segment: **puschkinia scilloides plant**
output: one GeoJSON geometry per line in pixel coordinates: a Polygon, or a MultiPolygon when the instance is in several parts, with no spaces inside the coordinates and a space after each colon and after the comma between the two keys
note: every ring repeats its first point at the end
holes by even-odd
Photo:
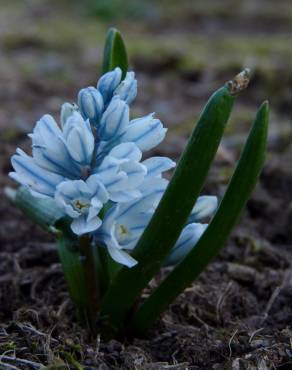
{"type": "Polygon", "coordinates": [[[204,109],[184,151],[177,165],[169,158],[158,156],[144,158],[144,154],[161,143],[167,131],[159,119],[152,113],[143,117],[130,118],[130,106],[137,94],[137,83],[134,72],[129,72],[126,49],[120,34],[116,29],[109,29],[104,50],[103,73],[95,86],[80,89],[75,104],[63,103],[58,124],[51,115],[44,115],[37,123],[30,136],[32,143],[32,153],[31,157],[18,148],[11,161],[14,170],[9,176],[22,185],[16,192],[9,188],[6,192],[10,199],[34,221],[56,236],[58,252],[70,294],[77,308],[79,319],[94,333],[101,332],[107,337],[129,332],[142,333],[148,329],[168,305],[204,270],[206,266],[221,250],[238,218],[256,182],[263,165],[266,146],[268,119],[268,103],[263,103],[258,112],[235,170],[224,196],[218,205],[216,196],[200,194],[221,139],[236,97],[249,83],[249,71],[245,70],[213,94],[204,109]],[[146,299],[141,298],[144,289],[163,266],[171,266],[168,275],[146,299]],[[163,177],[164,172],[175,169],[170,181],[163,177]],[[209,225],[205,222],[211,217],[209,225]]]}

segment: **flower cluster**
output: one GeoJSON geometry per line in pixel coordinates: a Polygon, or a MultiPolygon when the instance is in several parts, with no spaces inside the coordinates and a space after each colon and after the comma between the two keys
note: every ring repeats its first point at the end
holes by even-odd
{"type": "MultiPolygon", "coordinates": [[[[99,80],[96,87],[88,87],[81,90],[78,95],[78,104],[65,103],[61,108],[60,127],[51,115],[44,115],[37,123],[30,137],[32,141],[32,156],[27,155],[20,148],[12,158],[13,172],[9,173],[12,178],[30,189],[33,196],[53,198],[60,209],[72,219],[71,228],[76,235],[91,234],[94,242],[101,246],[106,246],[110,255],[115,261],[130,267],[137,263],[130,254],[151,218],[169,182],[162,177],[162,173],[173,168],[176,164],[167,157],[152,157],[142,161],[142,153],[155,147],[164,139],[166,131],[160,120],[151,114],[141,118],[130,120],[129,106],[137,95],[137,82],[133,72],[128,72],[123,80],[120,68],[116,69],[103,75],[99,80]]],[[[217,197],[205,196],[198,199],[188,222],[165,264],[175,264],[192,248],[207,226],[197,221],[211,214],[217,207],[217,197]]]]}

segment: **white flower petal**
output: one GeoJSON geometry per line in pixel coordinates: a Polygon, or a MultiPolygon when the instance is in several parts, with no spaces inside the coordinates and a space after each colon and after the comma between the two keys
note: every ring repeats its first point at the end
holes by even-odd
{"type": "Polygon", "coordinates": [[[105,141],[112,140],[116,137],[120,136],[126,129],[129,124],[129,108],[127,104],[122,100],[118,97],[114,97],[111,101],[108,107],[104,113],[103,113],[99,127],[98,133],[100,138],[105,141]]]}
{"type": "Polygon", "coordinates": [[[142,158],[142,154],[141,150],[137,147],[137,145],[131,142],[126,142],[116,146],[110,151],[109,156],[113,157],[117,159],[126,159],[139,162],[142,158]]]}
{"type": "Polygon", "coordinates": [[[94,148],[94,139],[93,135],[91,135],[85,130],[83,130],[79,127],[75,127],[69,132],[67,139],[67,147],[72,158],[77,162],[84,165],[90,165],[94,148]]]}
{"type": "Polygon", "coordinates": [[[86,181],[86,183],[92,193],[93,199],[92,197],[92,201],[94,201],[94,199],[98,199],[100,202],[105,203],[106,203],[109,198],[108,192],[103,184],[100,180],[100,177],[97,175],[91,175],[86,181]]]}
{"type": "Polygon", "coordinates": [[[100,201],[100,205],[99,203],[98,207],[90,207],[88,213],[87,218],[87,222],[91,221],[90,220],[98,215],[102,207],[102,203],[100,201]]]}
{"type": "Polygon", "coordinates": [[[153,177],[157,176],[161,177],[162,172],[168,171],[169,170],[176,166],[176,163],[170,159],[166,157],[160,157],[156,156],[158,157],[152,157],[147,159],[142,162],[142,164],[146,166],[147,170],[147,177],[149,176],[153,177]]]}
{"type": "Polygon", "coordinates": [[[27,186],[33,190],[44,195],[53,196],[57,185],[65,179],[61,176],[53,173],[51,173],[35,164],[34,159],[19,150],[18,149],[18,154],[14,155],[11,160],[12,166],[16,172],[10,173],[10,177],[22,184],[27,186]]]}
{"type": "Polygon", "coordinates": [[[120,167],[121,171],[125,172],[127,174],[126,185],[127,189],[134,189],[136,188],[142,183],[147,172],[147,170],[145,166],[137,162],[132,161],[128,161],[126,162],[121,164],[120,167]]]}
{"type": "Polygon", "coordinates": [[[80,111],[82,115],[85,120],[89,119],[92,124],[98,124],[103,110],[104,106],[103,98],[100,92],[94,87],[90,86],[79,91],[78,98],[78,104],[80,111]]]}
{"type": "Polygon", "coordinates": [[[188,220],[189,223],[196,221],[200,221],[199,220],[210,216],[214,213],[218,206],[218,200],[216,196],[202,196],[198,198],[196,203],[188,220]]]}
{"type": "Polygon", "coordinates": [[[106,73],[100,78],[97,84],[97,89],[99,90],[103,97],[105,104],[109,102],[113,95],[113,93],[116,88],[120,83],[122,75],[122,70],[118,67],[117,66],[114,70],[106,73]]]}
{"type": "Polygon", "coordinates": [[[127,104],[131,104],[134,99],[136,98],[137,92],[137,81],[135,78],[135,73],[133,72],[127,72],[126,76],[125,78],[115,90],[114,93],[115,95],[119,95],[121,99],[125,101],[127,104]]]}
{"type": "Polygon", "coordinates": [[[80,176],[80,168],[77,164],[73,162],[71,158],[64,142],[63,135],[57,124],[51,116],[45,114],[37,123],[32,134],[28,135],[32,138],[33,157],[36,163],[41,167],[50,171],[64,176],[70,178],[72,178],[80,176]]]}
{"type": "Polygon", "coordinates": [[[51,115],[46,114],[38,121],[34,129],[33,134],[29,135],[32,136],[36,134],[40,136],[41,136],[43,141],[50,140],[53,138],[62,136],[62,132],[58,125],[54,119],[51,115]]]}
{"type": "Polygon", "coordinates": [[[110,194],[110,200],[112,200],[114,202],[124,203],[129,202],[135,200],[140,197],[141,197],[141,192],[138,190],[129,190],[125,191],[119,190],[121,191],[111,191],[110,194]]]}
{"type": "Polygon", "coordinates": [[[63,104],[62,105],[61,109],[60,118],[61,126],[64,127],[68,118],[75,112],[78,112],[78,106],[75,104],[73,104],[66,102],[63,104]]]}
{"type": "Polygon", "coordinates": [[[80,195],[84,196],[84,195],[89,197],[91,194],[90,190],[87,185],[83,180],[68,180],[70,181],[65,181],[61,183],[57,186],[57,193],[60,194],[68,199],[76,199],[81,196],[80,195]]]}
{"type": "Polygon", "coordinates": [[[139,190],[141,191],[144,196],[148,195],[154,192],[164,193],[169,183],[170,182],[166,179],[161,177],[156,177],[146,176],[144,180],[140,186],[139,185],[139,190]]]}
{"type": "Polygon", "coordinates": [[[128,190],[127,187],[127,175],[125,172],[121,171],[117,173],[113,173],[112,177],[108,176],[106,177],[102,174],[98,174],[100,181],[103,183],[110,195],[110,199],[112,199],[111,196],[112,193],[118,191],[124,191],[128,190]]]}
{"type": "Polygon", "coordinates": [[[73,220],[71,224],[71,228],[74,233],[78,235],[81,235],[92,232],[98,229],[100,226],[102,222],[98,217],[96,217],[88,221],[87,220],[85,215],[83,215],[73,220]]]}
{"type": "Polygon", "coordinates": [[[193,249],[203,233],[206,229],[208,225],[207,224],[193,223],[186,226],[183,230],[178,240],[164,264],[164,265],[168,266],[176,264],[179,262],[193,249]]]}
{"type": "Polygon", "coordinates": [[[151,149],[155,147],[164,139],[167,129],[164,128],[160,120],[153,118],[153,114],[137,119],[131,121],[124,135],[122,136],[121,141],[126,142],[134,142],[142,151],[146,151],[151,149]]]}
{"type": "Polygon", "coordinates": [[[113,260],[117,262],[130,268],[136,265],[138,262],[132,257],[127,253],[119,249],[113,248],[115,247],[108,246],[107,248],[109,253],[113,260]]]}
{"type": "Polygon", "coordinates": [[[145,212],[153,211],[161,196],[161,192],[153,190],[151,194],[144,196],[144,195],[138,199],[135,199],[126,203],[127,204],[122,204],[120,205],[119,216],[121,217],[130,214],[131,216],[143,212],[147,213],[145,212]]]}

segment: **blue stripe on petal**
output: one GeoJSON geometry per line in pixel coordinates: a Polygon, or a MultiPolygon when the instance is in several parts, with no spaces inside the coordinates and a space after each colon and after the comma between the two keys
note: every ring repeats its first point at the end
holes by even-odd
{"type": "Polygon", "coordinates": [[[193,249],[207,227],[209,225],[205,224],[194,223],[186,226],[183,230],[178,240],[164,264],[166,266],[173,265],[179,262],[193,249]]]}
{"type": "Polygon", "coordinates": [[[102,96],[100,92],[95,88],[91,86],[90,86],[79,91],[78,98],[78,103],[80,111],[82,115],[85,120],[89,119],[92,124],[98,124],[101,115],[104,107],[104,104],[102,96]]]}
{"type": "Polygon", "coordinates": [[[97,84],[97,88],[103,96],[104,102],[106,104],[109,102],[112,97],[114,91],[121,81],[122,73],[121,69],[117,66],[114,70],[107,73],[102,76],[99,80],[97,84]]]}
{"type": "Polygon", "coordinates": [[[107,109],[102,116],[100,124],[98,133],[101,140],[106,141],[113,140],[124,132],[129,123],[129,107],[118,97],[112,98],[112,100],[107,109]]]}
{"type": "Polygon", "coordinates": [[[216,210],[218,206],[218,200],[216,196],[200,196],[197,200],[197,201],[188,220],[188,223],[194,222],[199,220],[213,215],[213,214],[216,210]]]}
{"type": "MultiPolygon", "coordinates": [[[[11,160],[13,167],[17,174],[17,181],[24,185],[26,185],[36,191],[50,196],[53,195],[57,184],[61,182],[64,178],[56,174],[51,173],[41,168],[34,163],[32,158],[26,155],[14,155],[11,160]]],[[[13,175],[15,180],[16,179],[16,175],[13,175]]]]}
{"type": "Polygon", "coordinates": [[[161,176],[161,173],[167,171],[176,166],[176,163],[170,159],[166,157],[151,157],[142,162],[147,168],[147,176],[153,176],[153,177],[157,176],[161,176]]]}
{"type": "Polygon", "coordinates": [[[159,119],[153,119],[153,115],[149,115],[139,119],[135,119],[135,120],[131,122],[121,140],[124,142],[133,142],[143,151],[149,150],[158,145],[164,138],[167,130],[163,126],[159,119]]]}
{"type": "Polygon", "coordinates": [[[134,72],[127,72],[126,77],[120,84],[116,89],[114,92],[115,95],[117,95],[128,104],[131,104],[134,99],[136,98],[137,92],[137,79],[136,81],[134,72]]]}
{"type": "Polygon", "coordinates": [[[136,265],[138,262],[132,257],[127,253],[114,247],[108,246],[108,251],[113,260],[114,260],[120,264],[124,265],[130,268],[136,265]]]}
{"type": "Polygon", "coordinates": [[[120,144],[116,146],[110,151],[109,155],[118,159],[126,159],[139,162],[140,161],[142,157],[142,153],[135,143],[130,142],[126,142],[120,144]]]}

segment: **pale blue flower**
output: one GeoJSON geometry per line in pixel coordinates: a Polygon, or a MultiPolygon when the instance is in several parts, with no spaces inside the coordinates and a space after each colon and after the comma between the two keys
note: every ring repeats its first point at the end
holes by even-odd
{"type": "Polygon", "coordinates": [[[99,228],[102,222],[98,215],[103,207],[103,206],[109,199],[107,191],[96,175],[91,175],[86,181],[80,180],[71,180],[62,182],[56,187],[55,198],[57,204],[68,216],[72,218],[71,229],[75,234],[80,235],[91,232],[99,228]]]}
{"type": "Polygon", "coordinates": [[[78,104],[72,103],[73,104],[66,102],[63,104],[62,104],[60,116],[60,121],[62,129],[63,128],[67,120],[74,112],[78,112],[79,110],[79,109],[77,105],[78,104]]]}
{"type": "Polygon", "coordinates": [[[151,157],[147,159],[142,162],[147,168],[147,178],[153,178],[157,177],[160,178],[162,177],[162,173],[167,171],[175,167],[176,163],[169,158],[168,157],[154,156],[156,157],[151,157]]]}
{"type": "MultiPolygon", "coordinates": [[[[117,69],[102,76],[98,82],[97,89],[91,87],[80,90],[78,98],[78,105],[66,103],[61,107],[61,128],[51,115],[44,115],[37,123],[30,137],[32,141],[32,158],[20,150],[12,158],[12,164],[15,171],[10,174],[12,178],[29,188],[33,195],[54,198],[59,207],[73,219],[72,230],[78,235],[94,231],[102,225],[98,216],[105,204],[112,206],[111,213],[107,213],[104,222],[105,235],[111,235],[108,229],[111,220],[110,215],[113,211],[121,222],[128,220],[132,238],[125,238],[119,253],[125,257],[123,249],[131,249],[137,243],[137,236],[147,225],[169,182],[162,177],[162,173],[174,167],[175,163],[168,158],[154,157],[142,161],[142,152],[153,148],[163,140],[166,130],[161,123],[153,114],[130,121],[128,104],[134,100],[137,92],[137,83],[133,72],[127,73],[126,78],[121,82],[121,69],[117,69]],[[136,221],[141,226],[138,234],[136,221]],[[133,220],[133,215],[138,216],[133,220]],[[133,227],[136,231],[133,235],[133,227]]],[[[120,238],[112,242],[116,247],[120,245],[120,238]]],[[[117,251],[112,248],[112,254],[117,251]]],[[[110,243],[108,238],[106,244],[110,243]]]]}
{"type": "Polygon", "coordinates": [[[102,117],[99,133],[99,139],[101,140],[98,146],[96,159],[98,163],[112,148],[121,143],[128,142],[133,142],[139,147],[142,152],[147,151],[157,146],[165,137],[167,130],[162,124],[159,119],[154,118],[153,114],[140,118],[129,121],[128,111],[124,105],[125,103],[118,98],[120,97],[114,97],[107,110],[102,117]],[[112,135],[108,134],[111,132],[112,135]]]}
{"type": "Polygon", "coordinates": [[[129,121],[129,109],[128,105],[133,101],[137,93],[137,83],[134,72],[128,72],[124,80],[121,81],[122,74],[121,69],[117,67],[112,71],[105,74],[100,78],[97,84],[97,89],[91,87],[86,89],[82,89],[79,94],[79,108],[84,118],[88,118],[96,130],[96,157],[94,161],[96,165],[100,164],[101,160],[118,144],[126,142],[134,142],[143,152],[156,147],[164,138],[167,130],[163,126],[160,120],[155,118],[153,113],[147,116],[129,121]],[[102,96],[104,106],[102,111],[100,101],[100,96],[102,96]]]}
{"type": "Polygon", "coordinates": [[[167,129],[163,127],[162,122],[158,119],[154,118],[154,113],[153,113],[143,117],[131,120],[124,134],[120,141],[133,142],[143,151],[147,151],[157,146],[164,138],[166,134],[167,129]]]}
{"type": "MultiPolygon", "coordinates": [[[[162,178],[161,173],[155,177],[150,177],[143,182],[141,189],[143,188],[143,196],[137,200],[127,203],[114,205],[105,215],[102,225],[95,233],[95,240],[100,244],[106,246],[111,256],[115,261],[128,267],[132,267],[137,263],[130,254],[134,249],[143,232],[151,219],[166,188],[168,181],[162,178]]],[[[164,264],[166,266],[172,265],[181,261],[195,246],[208,225],[199,223],[189,223],[184,228],[180,236],[164,264]]],[[[206,209],[204,213],[204,218],[212,214],[206,209]]],[[[206,201],[204,200],[205,207],[211,209],[206,201]]],[[[149,161],[153,163],[156,161],[151,159],[149,161]]],[[[198,203],[202,203],[199,196],[198,203]]]]}
{"type": "MultiPolygon", "coordinates": [[[[11,159],[15,172],[9,173],[12,178],[29,188],[33,195],[53,198],[61,210],[72,219],[71,228],[75,234],[93,233],[95,241],[106,247],[114,260],[129,267],[133,266],[137,263],[130,255],[154,213],[169,181],[162,177],[162,173],[173,168],[176,164],[167,157],[153,157],[142,161],[142,152],[152,149],[164,139],[166,131],[161,122],[152,114],[129,121],[129,105],[134,99],[137,92],[137,83],[133,72],[127,73],[126,78],[121,82],[122,71],[118,68],[102,76],[98,82],[97,89],[91,87],[80,90],[78,98],[78,106],[68,103],[63,104],[61,111],[61,128],[50,115],[43,116],[37,123],[31,135],[32,143],[32,158],[19,149],[11,159]]],[[[217,206],[217,197],[203,196],[198,199],[183,231],[165,264],[173,264],[179,262],[194,246],[207,226],[197,222],[213,214],[217,206]]]]}
{"type": "Polygon", "coordinates": [[[138,263],[126,252],[133,250],[144,230],[148,224],[168,184],[167,180],[162,178],[161,172],[168,170],[174,167],[175,163],[167,158],[159,157],[154,157],[142,162],[149,172],[138,188],[141,192],[142,196],[136,200],[123,204],[119,203],[115,205],[106,213],[101,228],[94,234],[95,239],[98,243],[106,246],[111,257],[118,263],[131,267],[138,263]]]}
{"type": "Polygon", "coordinates": [[[138,188],[142,183],[147,173],[147,167],[140,162],[142,154],[138,147],[133,143],[122,143],[113,148],[98,167],[94,171],[98,176],[100,180],[105,186],[109,194],[111,200],[115,202],[128,202],[141,196],[141,193],[138,188]]]}
{"type": "Polygon", "coordinates": [[[60,182],[64,181],[64,177],[40,167],[36,164],[32,157],[29,156],[20,149],[18,148],[15,155],[12,156],[11,161],[13,167],[16,172],[10,172],[9,176],[19,183],[29,188],[32,194],[32,195],[40,197],[53,197],[57,186],[60,182]]]}
{"type": "Polygon", "coordinates": [[[211,216],[216,210],[218,206],[218,198],[215,196],[203,196],[199,197],[194,207],[188,220],[188,223],[196,222],[197,221],[211,216]]]}
{"type": "Polygon", "coordinates": [[[197,200],[195,205],[185,227],[182,232],[179,238],[167,259],[164,264],[166,266],[173,265],[178,263],[193,249],[208,225],[200,223],[197,222],[203,220],[212,216],[216,210],[218,206],[218,200],[216,196],[200,196],[197,200]]]}
{"type": "Polygon", "coordinates": [[[37,123],[32,134],[29,135],[32,141],[32,152],[35,163],[40,167],[49,171],[60,175],[67,178],[74,178],[80,175],[81,171],[80,166],[76,163],[72,163],[72,159],[63,138],[63,133],[51,115],[44,115],[37,123]]]}
{"type": "Polygon", "coordinates": [[[149,222],[153,214],[152,210],[154,201],[157,201],[162,195],[165,189],[164,185],[162,188],[153,190],[138,200],[133,202],[122,204],[116,204],[106,213],[101,227],[95,234],[95,239],[97,242],[106,246],[109,253],[114,260],[119,263],[132,268],[137,262],[126,251],[132,250],[135,246],[139,238],[142,234],[145,228],[149,222]]]}
{"type": "Polygon", "coordinates": [[[77,163],[81,165],[90,167],[93,159],[93,155],[95,146],[95,139],[90,125],[88,120],[84,120],[80,114],[75,111],[67,120],[65,124],[63,129],[63,133],[64,141],[69,152],[71,156],[77,163]]]}
{"type": "Polygon", "coordinates": [[[119,96],[114,96],[107,108],[103,114],[98,128],[98,139],[102,141],[113,141],[120,137],[126,130],[129,124],[129,108],[127,104],[122,100],[121,100],[119,96]]]}
{"type": "Polygon", "coordinates": [[[97,84],[97,88],[100,92],[102,94],[105,105],[109,103],[109,102],[113,96],[115,89],[117,88],[121,81],[122,73],[121,69],[117,66],[114,70],[106,73],[99,79],[97,84]]]}
{"type": "Polygon", "coordinates": [[[28,135],[32,138],[32,158],[19,150],[12,158],[12,165],[15,171],[9,175],[22,184],[28,186],[31,191],[40,195],[54,196],[54,188],[65,179],[80,179],[89,177],[91,163],[94,150],[94,137],[89,122],[84,120],[78,112],[74,111],[71,116],[67,119],[62,132],[52,116],[47,115],[43,116],[37,123],[32,134],[28,135]]]}
{"type": "Polygon", "coordinates": [[[109,103],[114,95],[119,95],[121,100],[125,101],[127,104],[131,104],[135,98],[137,94],[137,82],[134,72],[127,72],[125,79],[121,81],[122,73],[121,68],[117,67],[112,71],[108,72],[102,76],[99,80],[97,84],[97,88],[100,92],[103,97],[104,103],[106,105],[109,103]]]}
{"type": "Polygon", "coordinates": [[[169,266],[174,265],[180,262],[194,247],[206,229],[208,225],[199,223],[191,223],[184,227],[178,240],[172,250],[170,254],[164,262],[164,266],[169,266]]]}
{"type": "Polygon", "coordinates": [[[125,79],[120,83],[114,91],[114,95],[119,95],[121,99],[125,101],[127,104],[131,104],[134,100],[136,98],[137,92],[137,81],[135,78],[135,73],[133,72],[127,72],[125,79]]]}
{"type": "Polygon", "coordinates": [[[78,104],[80,111],[82,115],[85,120],[89,119],[90,123],[93,125],[98,125],[99,121],[104,109],[104,103],[103,98],[100,92],[96,88],[92,87],[88,87],[79,91],[78,98],[78,104]]]}
{"type": "Polygon", "coordinates": [[[33,156],[35,161],[39,166],[52,172],[60,174],[67,178],[74,179],[82,178],[85,172],[87,172],[91,164],[94,147],[94,137],[89,122],[84,120],[78,112],[74,111],[67,119],[62,131],[51,116],[45,115],[41,120],[37,122],[36,126],[30,136],[32,140],[33,156]]]}

